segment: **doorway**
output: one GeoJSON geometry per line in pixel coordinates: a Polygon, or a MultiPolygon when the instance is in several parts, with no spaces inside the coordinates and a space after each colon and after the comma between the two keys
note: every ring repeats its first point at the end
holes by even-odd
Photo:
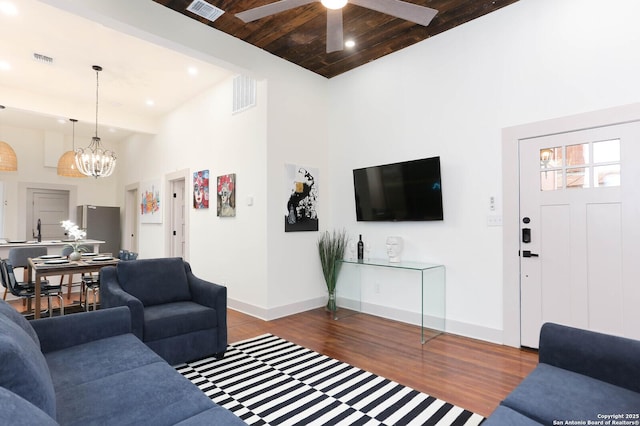
{"type": "Polygon", "coordinates": [[[540,327],[543,322],[548,321],[640,339],[640,312],[635,308],[640,302],[640,287],[636,283],[640,270],[637,260],[640,255],[640,227],[636,217],[640,207],[640,163],[640,104],[503,129],[503,187],[504,209],[503,258],[503,342],[508,345],[537,347],[540,327]],[[603,161],[601,147],[618,144],[620,160],[603,161]],[[619,172],[601,172],[609,166],[617,167],[619,172]]]}
{"type": "Polygon", "coordinates": [[[189,212],[187,203],[188,197],[187,183],[190,179],[190,171],[186,169],[166,175],[165,182],[166,194],[165,198],[169,201],[166,205],[165,212],[168,219],[168,225],[166,228],[165,251],[169,257],[181,257],[188,261],[189,257],[189,212]]]}
{"type": "Polygon", "coordinates": [[[68,190],[61,190],[37,188],[29,188],[27,191],[27,204],[26,209],[27,215],[26,219],[28,239],[37,239],[38,230],[38,222],[40,222],[41,236],[42,240],[63,240],[68,238],[65,231],[61,226],[61,221],[70,219],[69,204],[70,198],[68,190]]]}
{"type": "Polygon", "coordinates": [[[138,192],[138,184],[135,184],[126,186],[125,191],[124,231],[123,248],[132,252],[138,252],[138,225],[139,221],[138,192]]]}

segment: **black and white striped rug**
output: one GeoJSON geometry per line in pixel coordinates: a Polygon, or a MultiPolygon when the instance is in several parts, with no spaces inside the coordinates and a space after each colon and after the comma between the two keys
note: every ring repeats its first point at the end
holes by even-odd
{"type": "Polygon", "coordinates": [[[190,380],[215,402],[231,411],[250,425],[446,425],[465,426],[478,425],[485,419],[481,416],[394,382],[315,352],[272,335],[268,334],[231,344],[222,360],[209,358],[174,367],[190,380]]]}

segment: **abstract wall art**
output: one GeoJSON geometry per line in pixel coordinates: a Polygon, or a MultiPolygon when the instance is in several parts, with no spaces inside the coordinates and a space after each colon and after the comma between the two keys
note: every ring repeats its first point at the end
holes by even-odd
{"type": "Polygon", "coordinates": [[[310,231],[318,231],[318,169],[290,164],[285,164],[285,191],[286,195],[284,220],[285,232],[310,231]]]}

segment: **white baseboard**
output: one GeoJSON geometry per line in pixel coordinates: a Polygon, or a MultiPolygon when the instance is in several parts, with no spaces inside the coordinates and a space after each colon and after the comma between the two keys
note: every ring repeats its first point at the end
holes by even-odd
{"type": "Polygon", "coordinates": [[[267,321],[288,316],[324,306],[326,303],[326,297],[319,297],[317,298],[269,309],[263,308],[230,298],[227,300],[228,307],[238,311],[258,318],[267,321]]]}
{"type": "MultiPolygon", "coordinates": [[[[228,307],[254,317],[267,321],[303,312],[326,305],[326,296],[270,309],[255,306],[238,300],[228,299],[228,307]]],[[[447,319],[444,326],[445,332],[494,343],[502,344],[502,330],[495,329],[458,321],[447,319]]],[[[420,325],[420,313],[406,311],[379,305],[363,303],[361,310],[365,313],[414,325],[420,325]]],[[[425,327],[437,329],[442,322],[442,318],[433,318],[425,317],[425,327]]],[[[338,300],[340,306],[352,309],[358,308],[354,303],[348,300],[338,300]]]]}

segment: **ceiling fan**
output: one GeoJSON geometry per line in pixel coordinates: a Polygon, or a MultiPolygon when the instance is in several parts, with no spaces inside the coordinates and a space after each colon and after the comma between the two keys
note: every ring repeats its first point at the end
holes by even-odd
{"type": "Polygon", "coordinates": [[[348,3],[356,5],[412,22],[427,27],[438,12],[437,10],[399,0],[281,0],[275,2],[238,13],[235,16],[247,23],[278,13],[315,2],[321,2],[327,9],[327,34],[326,49],[327,53],[343,50],[343,26],[342,7],[348,3]]]}

